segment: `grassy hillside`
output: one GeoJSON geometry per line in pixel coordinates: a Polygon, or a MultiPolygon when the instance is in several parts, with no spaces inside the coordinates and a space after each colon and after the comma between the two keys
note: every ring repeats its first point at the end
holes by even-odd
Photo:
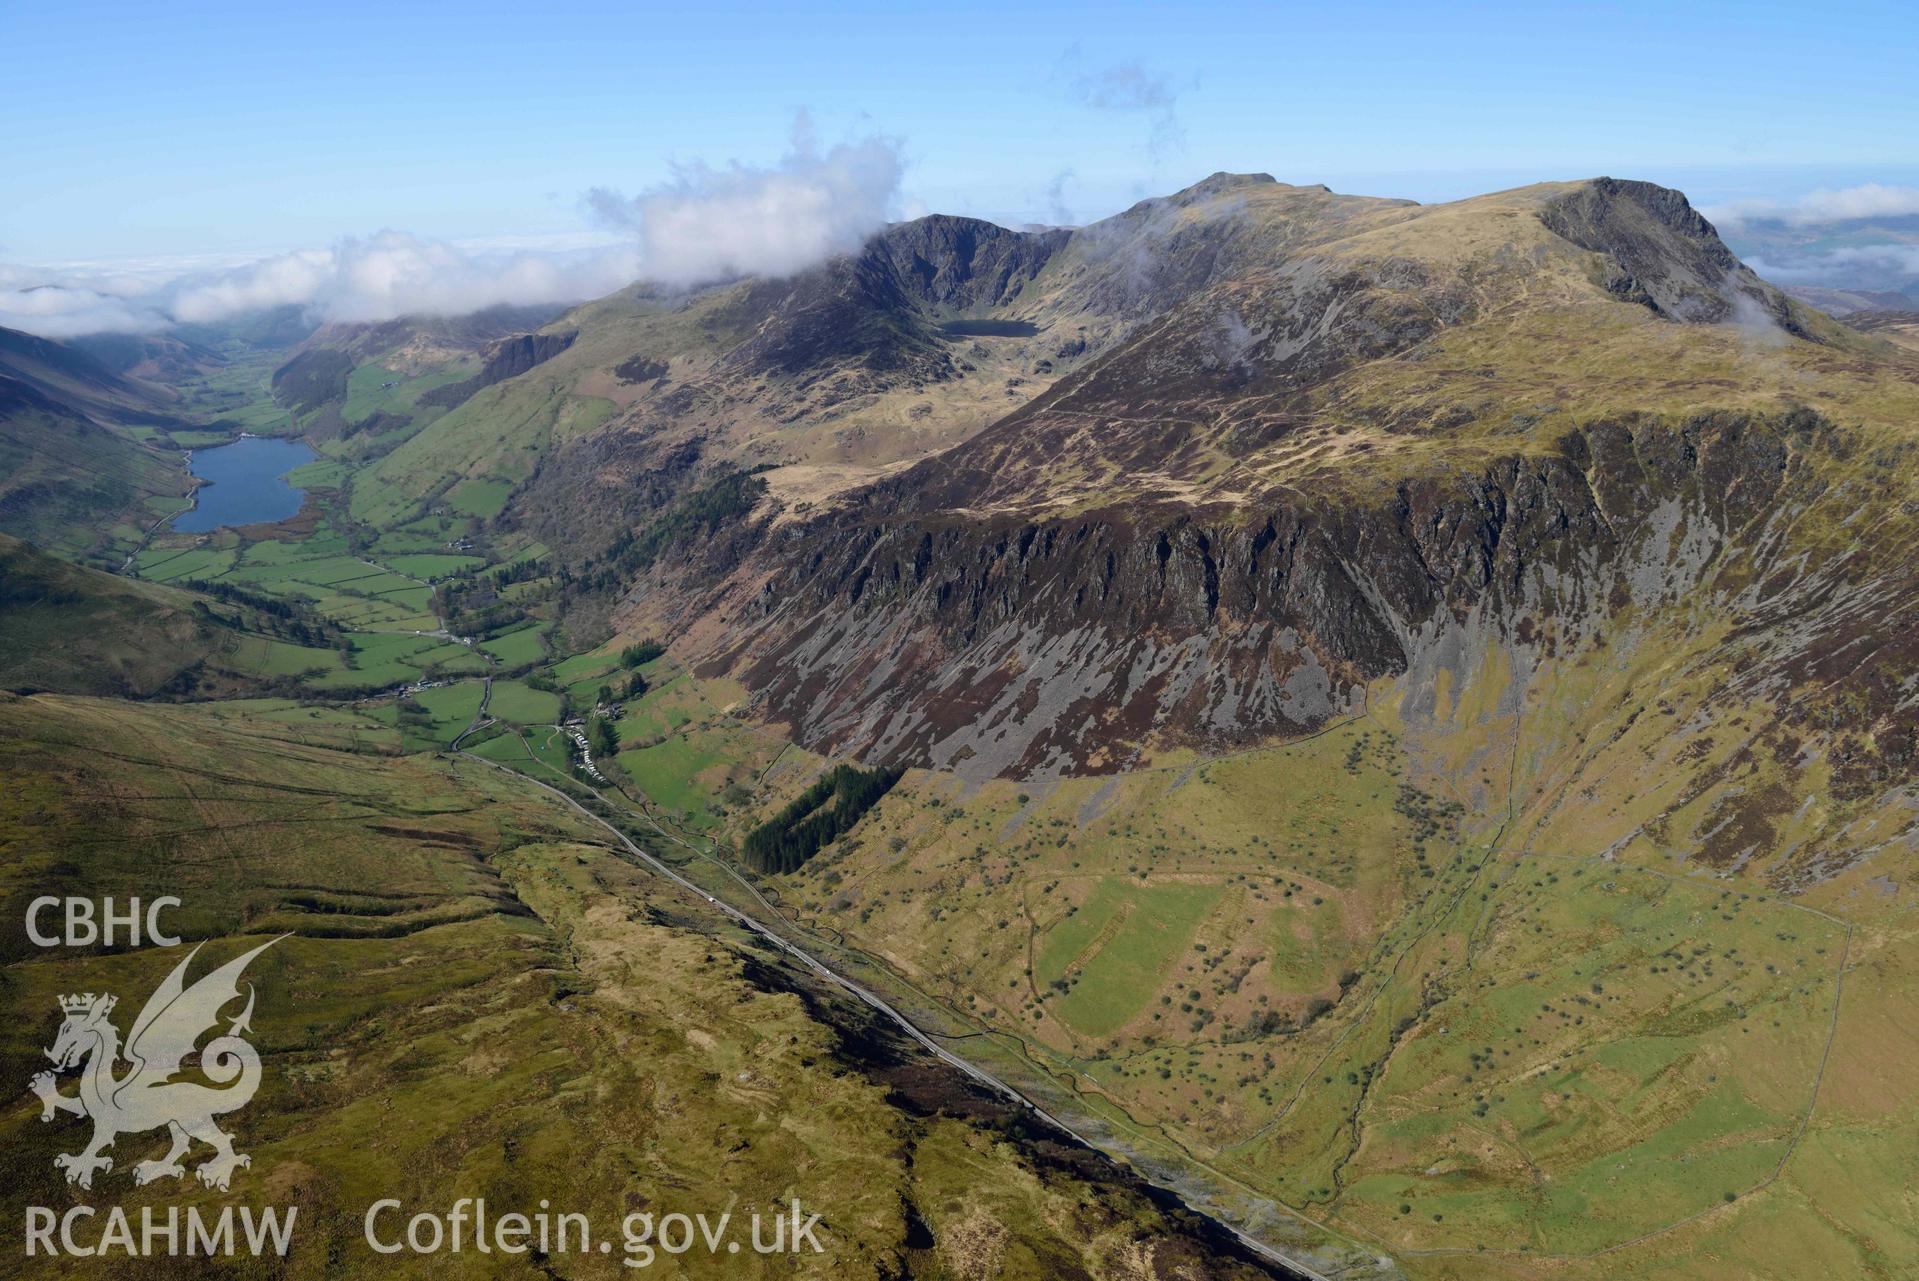
{"type": "Polygon", "coordinates": [[[124,553],[156,521],[185,507],[189,485],[181,456],[134,440],[120,430],[101,425],[41,392],[0,372],[0,531],[72,555],[124,553]]]}
{"type": "MultiPolygon", "coordinates": [[[[551,1205],[588,1215],[614,1254],[552,1258],[569,1276],[621,1276],[619,1223],[633,1210],[746,1213],[798,1197],[824,1220],[827,1255],[798,1262],[801,1275],[1252,1276],[1125,1185],[1089,1186],[1085,1161],[1022,1140],[1018,1127],[744,940],[695,897],[672,891],[609,848],[605,832],[485,763],[420,757],[397,760],[348,751],[361,731],[334,715],[248,704],[163,708],[79,699],[0,697],[0,880],[7,905],[3,980],[13,1018],[0,1041],[5,1070],[25,1081],[58,1023],[58,993],[119,991],[123,1022],[179,953],[51,954],[29,947],[20,932],[24,898],[44,892],[181,897],[170,923],[221,961],[274,934],[292,933],[254,962],[254,1037],[266,1066],[256,1102],[226,1122],[251,1160],[225,1198],[190,1183],[135,1188],[127,1171],[156,1136],[123,1136],[91,1195],[65,1185],[51,1159],[76,1145],[75,1124],[41,1124],[36,1101],[20,1094],[0,1113],[6,1201],[59,1207],[108,1195],[123,1205],[298,1204],[295,1246],[279,1276],[324,1277],[374,1266],[360,1232],[367,1205],[397,1196],[412,1210],[483,1194],[496,1213],[551,1205]]],[[[793,1275],[792,1261],[746,1254],[684,1260],[687,1275],[793,1275]]],[[[136,1265],[65,1259],[32,1275],[144,1275],[136,1265]]],[[[460,1275],[523,1276],[526,1258],[465,1254],[460,1275]]],[[[379,1265],[395,1275],[445,1275],[448,1261],[400,1256],[379,1265]]],[[[238,1262],[207,1275],[257,1275],[238,1262]]]]}
{"type": "Polygon", "coordinates": [[[182,450],[226,443],[242,431],[285,430],[288,417],[266,399],[264,379],[278,348],[262,347],[222,330],[154,336],[103,335],[67,343],[0,329],[0,530],[61,554],[116,567],[161,521],[185,508],[189,482],[182,450]]]}
{"type": "Polygon", "coordinates": [[[357,460],[384,454],[447,410],[448,402],[432,393],[444,391],[481,370],[487,351],[498,341],[536,329],[552,318],[556,308],[500,306],[463,316],[409,316],[376,323],[328,323],[307,335],[297,348],[277,361],[268,382],[273,402],[289,414],[296,428],[338,457],[357,460]]]}
{"type": "Polygon", "coordinates": [[[85,344],[44,338],[10,329],[0,329],[0,375],[25,385],[81,415],[100,422],[126,426],[145,424],[165,426],[176,421],[175,408],[180,396],[166,384],[141,378],[106,363],[85,344]]]}
{"type": "Polygon", "coordinates": [[[321,623],[267,600],[252,604],[129,579],[74,565],[0,534],[0,688],[139,697],[163,693],[175,696],[257,690],[272,684],[291,685],[305,668],[324,668],[333,661],[321,623]]]}

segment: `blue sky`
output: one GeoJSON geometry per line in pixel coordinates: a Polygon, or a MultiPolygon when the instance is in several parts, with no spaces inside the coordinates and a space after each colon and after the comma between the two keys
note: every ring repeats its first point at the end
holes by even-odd
{"type": "Polygon", "coordinates": [[[1068,170],[1059,201],[1083,219],[1225,167],[1431,200],[1541,178],[1612,172],[1683,182],[1703,201],[1870,180],[1907,181],[1918,166],[1919,98],[1911,89],[1919,7],[1895,4],[1484,4],[1231,5],[857,4],[853,5],[371,4],[349,1],[319,5],[9,5],[0,10],[0,166],[11,192],[0,209],[0,255],[17,262],[107,255],[281,249],[392,226],[444,238],[559,233],[584,227],[579,194],[597,184],[637,190],[666,178],[672,160],[771,162],[785,147],[794,110],[809,109],[824,140],[878,130],[903,140],[906,196],[937,209],[1039,219],[1053,207],[1048,184],[1068,170]],[[1135,68],[1170,97],[1167,107],[1092,104],[1088,82],[1121,66],[1135,68]]]}
{"type": "MultiPolygon", "coordinates": [[[[307,282],[282,294],[346,316],[496,297],[557,297],[668,257],[659,243],[583,267],[574,262],[528,293],[493,288],[463,255],[645,240],[670,211],[692,226],[734,218],[750,201],[662,210],[646,200],[679,177],[681,191],[780,173],[802,111],[817,141],[808,153],[840,175],[856,210],[813,229],[812,253],[844,247],[849,227],[930,210],[1023,221],[1089,221],[1224,168],[1434,201],[1550,178],[1637,175],[1684,188],[1698,204],[1790,200],[1817,189],[1883,183],[1919,195],[1919,96],[1910,89],[1919,6],[1883,3],[1344,5],[907,4],[405,4],[94,4],[0,5],[0,174],[0,289],[96,283],[86,272],[212,270],[273,254],[333,247],[324,271],[305,258],[280,264],[307,282]],[[381,231],[374,298],[336,278],[366,265],[363,239],[381,231]],[[639,200],[597,220],[586,193],[601,187],[639,200]],[[894,165],[875,178],[875,139],[894,165]],[[393,284],[438,272],[424,292],[393,284]]],[[[692,261],[738,271],[770,268],[726,244],[692,261]]],[[[75,325],[20,317],[0,304],[0,324],[75,325]]],[[[270,299],[258,278],[231,297],[270,299]]],[[[163,298],[149,323],[183,313],[163,298]]]]}

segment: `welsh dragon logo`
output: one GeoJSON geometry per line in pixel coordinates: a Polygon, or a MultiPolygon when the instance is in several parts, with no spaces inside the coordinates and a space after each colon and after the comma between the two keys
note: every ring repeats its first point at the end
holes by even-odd
{"type": "Polygon", "coordinates": [[[200,1036],[218,1023],[221,1010],[238,996],[241,973],[275,938],[186,986],[185,974],[199,947],[178,964],[148,1000],[131,1027],[124,1049],[127,1070],[116,1072],[122,1053],[120,1034],[108,1017],[117,1003],[116,996],[87,994],[60,998],[64,1019],[52,1048],[45,1051],[57,1069],[36,1074],[29,1086],[41,1101],[43,1123],[62,1112],[90,1118],[95,1126],[91,1142],[79,1153],[54,1157],[69,1182],[91,1189],[94,1173],[112,1170],[112,1159],[102,1154],[122,1134],[167,1128],[173,1145],[161,1159],[141,1161],[132,1169],[136,1185],[186,1174],[181,1159],[196,1140],[212,1147],[215,1153],[195,1168],[197,1178],[210,1188],[226,1191],[237,1168],[249,1165],[252,1158],[234,1151],[232,1136],[220,1130],[213,1119],[244,1108],[257,1091],[262,1073],[258,1052],[241,1034],[249,1032],[255,997],[249,983],[245,1008],[231,1020],[226,1034],[210,1040],[199,1053],[199,1071],[213,1086],[192,1079],[176,1080],[200,1036]],[[56,1073],[80,1066],[78,1096],[58,1094],[56,1073]]]}

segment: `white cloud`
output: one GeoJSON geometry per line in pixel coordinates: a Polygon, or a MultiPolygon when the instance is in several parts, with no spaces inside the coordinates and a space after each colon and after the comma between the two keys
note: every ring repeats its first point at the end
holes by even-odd
{"type": "Polygon", "coordinates": [[[1793,225],[1915,215],[1919,215],[1919,188],[1869,183],[1845,189],[1819,189],[1791,201],[1759,198],[1731,201],[1701,210],[1714,223],[1733,227],[1752,221],[1778,221],[1793,225]]]}
{"type": "Polygon", "coordinates": [[[1919,244],[1884,243],[1872,245],[1844,247],[1819,253],[1803,254],[1777,260],[1750,258],[1747,263],[1759,275],[1779,283],[1876,290],[1900,290],[1919,278],[1919,244]]]}
{"type": "Polygon", "coordinates": [[[1149,70],[1139,59],[1089,71],[1080,69],[1080,51],[1076,46],[1068,50],[1061,64],[1069,98],[1093,110],[1144,115],[1150,124],[1146,150],[1154,159],[1162,159],[1184,148],[1185,134],[1176,108],[1181,89],[1170,77],[1149,70]]]}
{"type": "MultiPolygon", "coordinates": [[[[168,327],[168,316],[137,301],[83,287],[53,284],[0,289],[0,326],[51,338],[66,338],[101,332],[150,332],[168,327]]],[[[12,277],[17,273],[6,269],[1,275],[12,277]]]]}
{"type": "Polygon", "coordinates": [[[644,277],[670,286],[691,286],[745,275],[790,276],[838,254],[856,251],[870,235],[884,226],[899,204],[904,161],[900,141],[878,135],[819,150],[803,113],[796,123],[791,150],[776,166],[759,168],[735,163],[719,169],[701,162],[676,168],[675,181],[630,198],[604,187],[587,192],[587,204],[598,220],[637,238],[644,277]]]}
{"type": "Polygon", "coordinates": [[[150,332],[175,323],[206,323],[287,304],[303,307],[314,319],[348,322],[380,321],[408,314],[460,315],[498,304],[572,303],[604,295],[642,278],[679,288],[747,275],[787,276],[859,247],[902,208],[903,150],[899,140],[876,135],[820,149],[803,113],[796,120],[790,153],[774,167],[687,165],[676,168],[674,181],[629,199],[603,187],[585,194],[599,228],[561,235],[500,236],[454,243],[394,230],[340,240],[330,248],[294,250],[245,261],[205,255],[192,259],[118,259],[29,268],[0,265],[0,325],[56,338],[108,331],[150,332]]]}
{"type": "Polygon", "coordinates": [[[165,272],[161,263],[72,264],[50,271],[0,266],[0,326],[61,338],[99,332],[150,332],[177,323],[211,323],[244,313],[286,305],[302,306],[317,319],[333,321],[378,321],[408,314],[464,314],[498,304],[572,303],[612,292],[639,277],[639,257],[631,245],[617,244],[567,251],[480,252],[390,229],[368,237],[343,239],[328,249],[289,252],[230,267],[165,272]]]}
{"type": "Polygon", "coordinates": [[[291,252],[221,273],[183,278],[166,287],[167,311],[180,322],[206,322],[245,312],[292,304],[301,305],[331,321],[377,321],[407,314],[460,315],[502,303],[525,304],[574,302],[611,292],[636,278],[638,262],[626,246],[569,253],[472,253],[448,243],[390,230],[365,238],[344,239],[328,250],[291,252]]]}

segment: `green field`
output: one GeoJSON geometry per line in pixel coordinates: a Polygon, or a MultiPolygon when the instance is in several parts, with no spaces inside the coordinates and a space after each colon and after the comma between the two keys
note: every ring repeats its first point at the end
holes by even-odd
{"type": "Polygon", "coordinates": [[[712,805],[717,790],[716,779],[704,776],[717,768],[722,775],[731,761],[730,743],[720,734],[679,735],[647,748],[624,748],[610,763],[653,802],[692,827],[703,828],[715,822],[712,805]]]}
{"type": "Polygon", "coordinates": [[[505,668],[514,669],[538,662],[546,656],[546,648],[542,638],[543,630],[539,624],[528,624],[478,643],[479,647],[494,658],[505,668]]]}
{"type": "Polygon", "coordinates": [[[488,759],[510,765],[533,776],[549,779],[570,777],[573,752],[571,743],[555,726],[536,726],[485,737],[469,750],[488,759]]]}
{"type": "Polygon", "coordinates": [[[309,679],[315,689],[342,691],[382,688],[437,675],[479,674],[487,670],[486,657],[466,647],[422,634],[439,629],[431,587],[424,578],[476,568],[482,558],[428,550],[445,544],[439,530],[393,531],[381,536],[368,556],[355,553],[349,538],[324,519],[305,536],[247,542],[229,530],[202,537],[168,536],[143,552],[135,564],[139,575],[154,582],[230,586],[301,603],[345,631],[340,653],[287,653],[282,646],[269,646],[256,661],[269,674],[299,675],[321,669],[309,679]]]}
{"type": "Polygon", "coordinates": [[[480,568],[486,563],[482,558],[475,556],[440,553],[399,553],[383,555],[381,562],[400,574],[423,580],[437,579],[460,571],[480,568]]]}
{"type": "Polygon", "coordinates": [[[156,582],[167,583],[182,579],[213,579],[231,569],[238,553],[230,548],[200,548],[154,547],[143,551],[135,562],[139,576],[156,582]]]}
{"type": "Polygon", "coordinates": [[[476,518],[489,519],[496,517],[503,511],[513,486],[511,481],[476,478],[461,483],[448,494],[447,502],[454,510],[476,518]]]}
{"type": "Polygon", "coordinates": [[[1097,883],[1083,905],[1047,933],[1035,974],[1041,984],[1062,984],[1066,994],[1055,1005],[1058,1016],[1078,1030],[1097,1037],[1111,1033],[1135,1018],[1163,984],[1176,958],[1185,955],[1200,924],[1219,901],[1223,888],[1207,884],[1130,884],[1106,878],[1097,883]]]}
{"type": "Polygon", "coordinates": [[[169,431],[168,435],[171,442],[179,448],[194,449],[218,446],[230,443],[236,438],[234,433],[217,430],[209,431],[176,429],[169,431]]]}
{"type": "Polygon", "coordinates": [[[429,637],[405,635],[356,635],[351,637],[351,667],[334,683],[343,687],[382,686],[412,681],[440,674],[478,674],[484,671],[484,663],[463,646],[429,637]]]}
{"type": "Polygon", "coordinates": [[[418,578],[352,553],[346,538],[325,523],[304,538],[245,542],[228,530],[200,539],[178,534],[158,541],[136,561],[141,576],[160,582],[220,582],[301,600],[345,628],[362,631],[430,631],[439,625],[432,611],[432,588],[418,578]]]}
{"type": "Polygon", "coordinates": [[[351,469],[343,463],[323,460],[317,460],[299,466],[287,473],[285,479],[293,486],[304,489],[340,487],[351,473],[351,469]]]}
{"type": "Polygon", "coordinates": [[[400,732],[403,751],[429,751],[447,746],[473,721],[480,709],[484,688],[481,681],[470,680],[419,690],[396,701],[377,703],[366,708],[362,715],[400,732]]]}
{"type": "Polygon", "coordinates": [[[506,680],[494,680],[488,711],[499,719],[522,725],[549,725],[558,719],[562,708],[561,696],[550,692],[532,689],[521,682],[506,680]]]}

